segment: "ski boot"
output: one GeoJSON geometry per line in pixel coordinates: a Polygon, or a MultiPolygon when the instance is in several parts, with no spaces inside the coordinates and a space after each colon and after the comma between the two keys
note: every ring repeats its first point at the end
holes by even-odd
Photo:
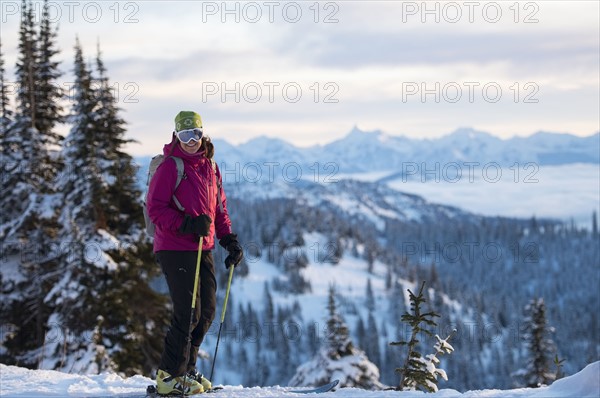
{"type": "Polygon", "coordinates": [[[212,390],[212,382],[207,379],[200,373],[195,369],[189,369],[187,375],[188,379],[191,379],[196,381],[201,384],[202,388],[203,386],[204,391],[208,391],[212,390]]]}
{"type": "Polygon", "coordinates": [[[157,373],[156,382],[157,383],[156,390],[159,395],[192,395],[204,393],[204,387],[200,382],[190,376],[186,376],[184,381],[184,376],[171,376],[168,372],[159,369],[157,373]]]}

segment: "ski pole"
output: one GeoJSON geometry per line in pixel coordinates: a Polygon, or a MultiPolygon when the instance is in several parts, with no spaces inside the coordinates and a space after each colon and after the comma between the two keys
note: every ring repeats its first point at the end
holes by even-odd
{"type": "MultiPolygon", "coordinates": [[[[189,329],[191,332],[193,323],[194,313],[196,306],[196,298],[198,291],[199,279],[201,260],[203,242],[203,238],[204,237],[200,236],[199,240],[197,260],[196,264],[194,284],[191,306],[190,323],[189,329]]],[[[184,376],[184,380],[182,392],[182,396],[185,396],[185,391],[187,379],[187,370],[184,376]]]]}
{"type": "Polygon", "coordinates": [[[225,317],[226,310],[232,281],[233,273],[235,267],[232,263],[229,266],[229,275],[227,287],[221,315],[220,324],[218,334],[213,361],[211,369],[211,374],[210,379],[212,383],[214,373],[214,369],[220,340],[221,333],[225,317]]]}

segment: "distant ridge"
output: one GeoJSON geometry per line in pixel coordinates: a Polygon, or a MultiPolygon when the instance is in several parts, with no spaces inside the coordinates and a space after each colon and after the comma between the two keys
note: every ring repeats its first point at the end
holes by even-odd
{"type": "Polygon", "coordinates": [[[579,163],[600,164],[600,132],[586,137],[580,137],[565,133],[538,132],[528,137],[515,137],[508,139],[501,139],[488,133],[470,128],[461,128],[447,135],[434,139],[415,139],[402,136],[390,136],[379,130],[373,131],[364,131],[355,126],[345,137],[327,144],[305,148],[300,148],[281,139],[262,136],[239,145],[233,145],[221,139],[215,139],[216,157],[219,162],[230,164],[253,162],[260,164],[283,164],[294,162],[307,169],[316,164],[334,163],[340,172],[347,173],[401,169],[406,162],[425,163],[432,166],[436,163],[459,162],[483,165],[494,162],[504,166],[510,166],[517,162],[521,164],[534,163],[541,165],[557,165],[579,163]]]}
{"type": "MultiPolygon", "coordinates": [[[[346,136],[328,144],[302,148],[281,139],[261,136],[239,145],[234,145],[223,139],[213,139],[215,146],[215,158],[225,173],[229,170],[233,174],[240,175],[246,167],[249,175],[257,169],[265,174],[274,171],[281,175],[282,168],[287,167],[291,173],[300,168],[306,173],[325,173],[345,174],[371,172],[386,172],[389,180],[400,177],[409,164],[416,165],[421,169],[431,169],[454,162],[463,167],[481,167],[494,163],[507,167],[534,163],[539,166],[583,163],[588,164],[600,164],[600,131],[585,138],[566,133],[537,132],[531,136],[502,139],[485,132],[469,128],[460,128],[449,134],[435,139],[419,139],[388,135],[380,130],[364,131],[355,126],[346,136]]],[[[138,174],[140,184],[145,184],[147,169],[151,156],[140,156],[135,159],[140,168],[138,174]]]]}

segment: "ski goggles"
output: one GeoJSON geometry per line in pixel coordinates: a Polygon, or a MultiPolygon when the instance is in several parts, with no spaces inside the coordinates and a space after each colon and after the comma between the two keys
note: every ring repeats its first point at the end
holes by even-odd
{"type": "Polygon", "coordinates": [[[177,138],[183,143],[186,144],[190,143],[190,141],[194,141],[197,142],[201,140],[203,136],[203,130],[200,128],[193,128],[195,129],[190,129],[182,130],[176,133],[177,138]]]}

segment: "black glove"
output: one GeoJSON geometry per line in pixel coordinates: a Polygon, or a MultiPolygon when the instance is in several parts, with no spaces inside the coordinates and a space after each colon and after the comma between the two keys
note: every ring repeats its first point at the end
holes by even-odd
{"type": "Polygon", "coordinates": [[[225,265],[227,269],[232,265],[235,267],[240,263],[243,257],[243,252],[242,248],[237,239],[237,234],[229,234],[219,240],[219,244],[228,251],[229,254],[225,260],[225,265]]]}
{"type": "Polygon", "coordinates": [[[185,215],[184,219],[179,229],[179,232],[185,234],[196,234],[202,236],[208,236],[212,222],[211,218],[205,214],[201,214],[201,215],[193,217],[189,215],[185,215]]]}

